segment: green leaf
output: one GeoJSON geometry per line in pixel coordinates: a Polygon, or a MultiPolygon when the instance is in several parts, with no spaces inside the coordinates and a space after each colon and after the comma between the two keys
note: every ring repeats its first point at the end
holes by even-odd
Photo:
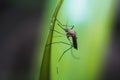
{"type": "Polygon", "coordinates": [[[52,18],[50,26],[50,30],[47,40],[44,53],[43,59],[41,67],[40,75],[40,79],[38,80],[50,80],[50,64],[51,50],[51,45],[47,45],[51,43],[52,43],[53,33],[53,32],[55,25],[55,21],[60,8],[62,4],[63,0],[59,0],[56,8],[52,17],[52,18]]]}

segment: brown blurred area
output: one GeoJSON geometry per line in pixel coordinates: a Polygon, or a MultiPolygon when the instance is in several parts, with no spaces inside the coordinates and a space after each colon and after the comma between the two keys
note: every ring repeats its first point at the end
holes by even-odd
{"type": "Polygon", "coordinates": [[[34,50],[37,43],[36,43],[38,28],[39,30],[41,26],[39,26],[42,19],[42,15],[44,14],[45,4],[45,0],[8,0],[0,0],[0,80],[33,80],[31,75],[30,75],[35,65],[33,65],[34,56],[35,56],[34,50]]]}
{"type": "Polygon", "coordinates": [[[115,12],[116,16],[115,15],[114,20],[113,31],[112,29],[113,33],[111,36],[111,43],[110,44],[108,56],[106,60],[106,64],[104,65],[105,67],[103,71],[102,78],[101,80],[120,80],[120,0],[116,0],[118,1],[117,6],[117,11],[115,12]]]}

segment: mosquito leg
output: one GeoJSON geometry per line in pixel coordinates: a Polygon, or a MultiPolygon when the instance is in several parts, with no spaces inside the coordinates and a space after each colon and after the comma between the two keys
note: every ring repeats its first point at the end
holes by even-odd
{"type": "Polygon", "coordinates": [[[56,17],[56,20],[59,24],[63,26],[63,25],[56,17]]]}
{"type": "Polygon", "coordinates": [[[69,37],[67,37],[67,38],[71,45],[72,45],[72,43],[69,37]]]}
{"type": "Polygon", "coordinates": [[[46,45],[57,44],[55,43],[60,43],[72,46],[71,44],[64,42],[60,41],[62,42],[54,42],[46,45]]]}
{"type": "MultiPolygon", "coordinates": [[[[57,18],[56,21],[59,23],[57,24],[63,26],[67,26],[69,25],[63,25],[57,18]]],[[[72,25],[71,25],[70,26],[74,26],[72,25]]]]}
{"type": "Polygon", "coordinates": [[[73,52],[72,47],[71,49],[71,55],[73,52]]]}
{"type": "Polygon", "coordinates": [[[73,54],[73,52],[71,48],[71,53],[72,57],[78,60],[79,59],[81,58],[76,56],[73,54]]]}
{"type": "Polygon", "coordinates": [[[66,29],[62,27],[65,26],[67,28],[67,27],[71,27],[72,30],[74,28],[74,25],[64,25],[58,19],[55,20],[57,21],[60,28],[62,28],[64,30],[66,29]],[[72,27],[71,26],[72,26],[72,27]]]}
{"type": "Polygon", "coordinates": [[[64,37],[62,36],[52,36],[55,38],[60,37],[64,37]]]}
{"type": "MultiPolygon", "coordinates": [[[[69,38],[68,36],[67,38],[71,45],[72,45],[72,43],[70,39],[69,38]]],[[[71,50],[71,54],[73,54],[72,48],[71,50]]]]}
{"type": "Polygon", "coordinates": [[[66,35],[56,30],[54,30],[50,29],[53,31],[62,35],[66,36],[66,35]]]}
{"type": "Polygon", "coordinates": [[[74,25],[60,25],[60,24],[57,25],[65,31],[65,28],[63,28],[62,26],[66,26],[66,30],[68,27],[71,27],[71,30],[74,28],[74,25]],[[72,27],[71,26],[72,26],[72,27]]]}
{"type": "Polygon", "coordinates": [[[58,24],[59,27],[65,31],[65,28],[62,27],[62,25],[58,24]]]}
{"type": "Polygon", "coordinates": [[[74,46],[71,46],[71,47],[64,51],[60,57],[58,61],[59,62],[60,62],[64,54],[74,46]]]}
{"type": "Polygon", "coordinates": [[[63,25],[58,19],[55,20],[58,22],[58,26],[65,31],[65,29],[68,29],[67,28],[67,27],[68,25],[63,25]],[[62,26],[65,26],[66,28],[65,28],[62,26]]]}
{"type": "MultiPolygon", "coordinates": [[[[79,57],[76,57],[73,53],[72,49],[71,48],[71,53],[72,57],[76,58],[74,59],[79,59],[79,57]]],[[[72,46],[72,43],[69,38],[67,38],[71,44],[72,46]]]]}
{"type": "Polygon", "coordinates": [[[81,58],[76,56],[72,53],[71,54],[74,59],[80,60],[79,59],[81,58]]]}
{"type": "Polygon", "coordinates": [[[58,60],[58,62],[56,66],[57,71],[57,75],[59,73],[58,68],[59,63],[66,52],[72,48],[74,46],[71,46],[71,47],[65,50],[62,54],[58,60]]]}
{"type": "Polygon", "coordinates": [[[66,29],[64,27],[63,29],[63,24],[57,19],[55,20],[57,21],[60,28],[64,30],[66,29]]]}

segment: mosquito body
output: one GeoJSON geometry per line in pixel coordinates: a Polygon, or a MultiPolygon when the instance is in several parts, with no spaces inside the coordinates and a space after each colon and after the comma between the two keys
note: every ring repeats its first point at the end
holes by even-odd
{"type": "Polygon", "coordinates": [[[58,60],[57,67],[56,65],[57,71],[58,74],[58,65],[62,58],[65,53],[71,49],[71,54],[72,52],[72,48],[76,49],[77,50],[78,49],[77,42],[76,32],[73,30],[74,26],[74,25],[69,26],[70,27],[72,28],[68,28],[68,26],[68,25],[63,25],[60,21],[56,19],[57,23],[58,21],[58,26],[67,33],[65,35],[62,33],[56,30],[52,30],[54,31],[67,37],[67,38],[69,42],[70,43],[62,42],[63,41],[59,42],[54,42],[50,44],[60,43],[65,44],[71,46],[69,48],[64,51],[58,60]],[[72,39],[73,40],[70,39],[71,37],[72,39]]]}
{"type": "Polygon", "coordinates": [[[78,49],[77,42],[76,32],[73,30],[74,26],[75,25],[71,25],[71,28],[69,30],[68,25],[63,25],[60,21],[56,19],[56,20],[58,23],[59,27],[65,31],[66,32],[66,36],[70,43],[74,49],[78,49]],[[72,43],[70,40],[70,36],[72,39],[72,43]],[[67,28],[62,27],[65,26],[67,28]]]}
{"type": "Polygon", "coordinates": [[[71,37],[72,39],[72,44],[75,49],[78,49],[77,44],[77,40],[75,31],[70,29],[71,30],[67,29],[65,30],[67,34],[66,33],[67,38],[71,37]]]}

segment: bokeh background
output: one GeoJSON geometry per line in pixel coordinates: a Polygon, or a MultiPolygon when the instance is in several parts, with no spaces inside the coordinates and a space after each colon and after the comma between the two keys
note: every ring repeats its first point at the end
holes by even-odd
{"type": "Polygon", "coordinates": [[[44,4],[46,4],[45,0],[19,0],[21,1],[13,0],[0,0],[0,80],[34,80],[33,77],[33,71],[35,56],[35,52],[34,52],[36,45],[38,29],[40,32],[41,30],[39,29],[43,26],[39,26],[42,22],[43,18],[42,16],[44,13],[46,5],[44,4]]]}
{"type": "MultiPolygon", "coordinates": [[[[78,42],[81,50],[77,52],[78,51],[74,51],[76,55],[81,57],[79,58],[82,60],[74,60],[71,55],[67,54],[63,59],[61,63],[64,67],[60,66],[60,69],[62,73],[60,75],[60,79],[65,80],[67,80],[69,75],[66,75],[67,73],[72,71],[73,73],[78,71],[82,68],[82,71],[78,72],[76,76],[72,75],[71,80],[80,75],[83,79],[81,80],[97,80],[92,78],[94,78],[94,66],[99,72],[100,70],[99,79],[102,80],[119,80],[120,78],[120,62],[119,64],[120,58],[120,7],[119,9],[120,1],[118,0],[113,1],[113,0],[105,0],[97,1],[99,0],[94,0],[87,2],[87,5],[90,8],[87,10],[87,14],[83,13],[84,12],[86,8],[85,9],[81,8],[77,10],[77,8],[73,6],[78,3],[76,3],[72,4],[70,3],[72,7],[73,9],[72,10],[69,6],[68,8],[67,5],[71,1],[67,0],[64,2],[60,11],[58,15],[59,20],[65,25],[68,20],[68,24],[74,24],[77,28],[75,29],[78,34],[78,42]],[[94,45],[91,41],[94,40],[94,39],[96,35],[98,38],[98,43],[102,45],[105,44],[106,46],[101,48],[102,50],[98,51],[96,50],[99,49],[99,45],[97,45],[97,49],[94,45]],[[94,56],[99,58],[100,59],[94,59],[104,63],[101,64],[102,69],[99,70],[99,66],[100,64],[97,64],[98,68],[95,66],[97,61],[95,62],[91,59],[95,57],[94,56]],[[88,51],[92,51],[84,53],[84,49],[88,48],[89,49],[89,47],[91,47],[88,51]],[[86,41],[90,39],[91,40],[90,42],[84,43],[86,41]],[[97,31],[100,32],[99,36],[96,33],[97,31]],[[99,52],[104,49],[105,52],[99,52]],[[93,45],[88,47],[87,44],[92,45],[93,45]],[[90,64],[94,64],[92,68],[90,64]],[[71,66],[68,70],[68,65],[71,66]],[[91,73],[93,73],[91,78],[90,72],[91,73]],[[81,14],[82,16],[78,15],[77,13],[81,14]],[[78,54],[76,53],[81,52],[83,53],[78,54]],[[76,12],[78,11],[84,11],[82,12],[76,12]],[[69,16],[65,16],[69,14],[71,15],[69,16]],[[103,30],[104,34],[101,34],[103,30]],[[103,36],[107,34],[107,37],[103,36]],[[92,48],[93,46],[96,48],[94,49],[92,48]],[[67,71],[63,72],[63,71],[67,69],[67,71]],[[78,27],[79,26],[85,26],[83,27],[78,27]],[[76,69],[73,67],[77,66],[76,69]],[[95,33],[90,32],[95,31],[95,33]],[[88,72],[87,70],[92,70],[88,72]],[[98,26],[97,28],[94,26],[98,26]],[[102,26],[102,30],[101,28],[100,26],[102,26]],[[98,55],[102,55],[100,57],[98,55]],[[84,66],[82,65],[80,64],[84,64],[84,66]],[[92,54],[90,53],[95,52],[92,54]],[[90,36],[93,35],[94,34],[94,36],[90,36]],[[77,15],[79,16],[74,16],[77,15]],[[77,20],[75,19],[78,18],[77,20]],[[100,40],[102,39],[103,41],[100,40]],[[93,51],[95,50],[96,52],[93,51]],[[77,64],[80,63],[79,65],[77,64]]],[[[43,52],[44,52],[44,48],[47,38],[51,18],[57,3],[57,0],[22,0],[18,1],[14,0],[0,0],[0,80],[38,80],[42,58],[43,52]]],[[[56,67],[57,60],[61,53],[62,52],[59,52],[57,55],[54,49],[55,46],[53,46],[52,50],[54,54],[52,54],[52,58],[51,77],[52,80],[56,80],[56,70],[55,65],[56,67]]],[[[58,46],[58,48],[63,46],[64,45],[56,45],[56,47],[58,46]]],[[[85,2],[83,2],[83,7],[86,6],[85,2]]],[[[63,51],[63,48],[62,48],[58,51],[63,51]]],[[[82,7],[79,4],[78,5],[78,7],[82,7]]],[[[58,27],[55,28],[60,31],[61,30],[56,28],[58,27]]],[[[57,40],[55,37],[54,41],[57,40]]],[[[87,1],[89,0],[84,0],[87,1]]],[[[56,35],[58,34],[53,34],[56,35]]]]}

